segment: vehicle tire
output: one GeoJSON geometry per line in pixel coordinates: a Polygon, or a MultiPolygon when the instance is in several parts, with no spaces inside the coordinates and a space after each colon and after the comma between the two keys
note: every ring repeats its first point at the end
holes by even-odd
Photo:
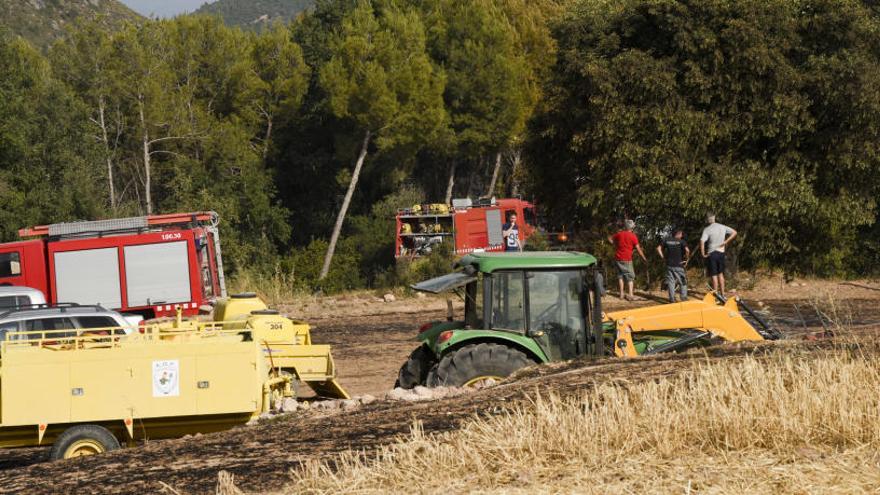
{"type": "Polygon", "coordinates": [[[57,460],[99,454],[115,450],[120,448],[120,444],[116,437],[105,428],[97,425],[78,425],[65,430],[56,440],[52,446],[49,456],[50,460],[57,460]]]}
{"type": "Polygon", "coordinates": [[[483,385],[485,380],[492,379],[499,381],[507,377],[519,369],[532,365],[537,364],[524,353],[516,349],[502,344],[490,343],[482,343],[465,346],[446,355],[441,359],[436,369],[431,374],[429,385],[433,387],[440,386],[469,387],[478,388],[483,385]]]}
{"type": "Polygon", "coordinates": [[[398,378],[395,384],[395,388],[411,389],[419,385],[426,385],[429,371],[436,364],[436,360],[433,353],[424,344],[413,351],[407,360],[399,370],[398,378]]]}

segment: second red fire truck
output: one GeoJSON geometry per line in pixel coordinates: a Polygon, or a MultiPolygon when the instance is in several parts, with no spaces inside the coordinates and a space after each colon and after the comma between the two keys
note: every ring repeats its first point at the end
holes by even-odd
{"type": "Polygon", "coordinates": [[[448,242],[452,244],[455,254],[461,255],[476,251],[500,251],[504,250],[502,228],[512,213],[517,213],[520,239],[524,241],[534,232],[536,224],[535,206],[530,202],[519,199],[506,199],[482,198],[474,202],[469,199],[454,199],[452,205],[440,204],[415,205],[398,211],[396,219],[397,232],[395,246],[395,258],[413,258],[429,254],[439,244],[448,242]]]}
{"type": "Polygon", "coordinates": [[[41,290],[50,304],[63,303],[98,304],[106,308],[137,314],[149,318],[173,315],[179,306],[188,315],[197,314],[201,306],[209,304],[226,293],[221,254],[217,214],[213,212],[196,212],[57,224],[26,228],[19,231],[22,241],[0,244],[0,285],[26,286],[41,290]]]}

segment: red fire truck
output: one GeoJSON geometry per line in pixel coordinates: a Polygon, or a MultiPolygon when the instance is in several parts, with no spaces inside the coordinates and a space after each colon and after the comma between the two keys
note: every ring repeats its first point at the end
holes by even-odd
{"type": "Polygon", "coordinates": [[[19,234],[23,241],[0,244],[0,285],[14,285],[31,287],[42,291],[50,303],[99,304],[107,308],[140,315],[149,318],[173,315],[179,305],[187,315],[197,314],[202,306],[225,294],[217,214],[213,212],[196,212],[57,224],[20,229],[19,234]]]}
{"type": "Polygon", "coordinates": [[[454,252],[461,255],[476,251],[503,251],[502,226],[512,212],[517,214],[521,240],[525,241],[534,232],[536,224],[535,206],[531,203],[520,199],[507,199],[481,198],[475,203],[469,199],[454,199],[452,205],[440,204],[415,205],[412,207],[398,210],[396,218],[397,233],[395,247],[395,258],[412,258],[429,254],[436,245],[450,241],[454,247],[454,252]]]}

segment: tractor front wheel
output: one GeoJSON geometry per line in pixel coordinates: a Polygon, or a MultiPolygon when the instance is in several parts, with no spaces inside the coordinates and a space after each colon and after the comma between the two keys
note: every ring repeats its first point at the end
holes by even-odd
{"type": "Polygon", "coordinates": [[[430,369],[437,363],[433,353],[427,346],[423,345],[413,351],[399,371],[398,378],[395,384],[395,388],[411,389],[419,385],[425,385],[430,369]]]}
{"type": "Polygon", "coordinates": [[[442,358],[437,367],[431,374],[429,386],[446,386],[479,388],[491,380],[500,381],[520,369],[536,363],[524,353],[506,345],[491,343],[482,343],[465,346],[446,355],[442,358]]]}

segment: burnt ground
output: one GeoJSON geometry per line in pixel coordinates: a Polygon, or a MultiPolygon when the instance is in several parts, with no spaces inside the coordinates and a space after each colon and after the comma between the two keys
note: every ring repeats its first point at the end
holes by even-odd
{"type": "MultiPolygon", "coordinates": [[[[352,448],[370,452],[409,433],[413,421],[422,421],[425,432],[451,431],[473,416],[494,414],[521,400],[529,400],[538,392],[568,394],[591,388],[597,379],[636,383],[675,375],[690,368],[695,359],[739,359],[744,356],[830,345],[827,341],[809,342],[795,340],[774,344],[720,346],[696,353],[674,354],[628,360],[582,360],[530,368],[513,380],[491,388],[448,399],[415,403],[379,401],[348,412],[310,410],[215,434],[172,440],[158,441],[96,457],[43,464],[43,449],[9,449],[0,456],[0,493],[213,493],[221,469],[234,474],[237,485],[252,490],[279,489],[289,478],[289,470],[311,459],[329,459],[352,448]]],[[[419,323],[445,317],[442,311],[312,319],[314,342],[332,344],[342,384],[354,395],[370,394],[380,397],[393,386],[398,368],[416,343],[412,340],[419,323]]],[[[828,311],[805,299],[763,299],[765,313],[783,330],[792,335],[817,332],[834,323],[822,316],[828,311]]],[[[880,332],[880,293],[858,293],[836,302],[847,323],[864,332],[880,332]]]]}

